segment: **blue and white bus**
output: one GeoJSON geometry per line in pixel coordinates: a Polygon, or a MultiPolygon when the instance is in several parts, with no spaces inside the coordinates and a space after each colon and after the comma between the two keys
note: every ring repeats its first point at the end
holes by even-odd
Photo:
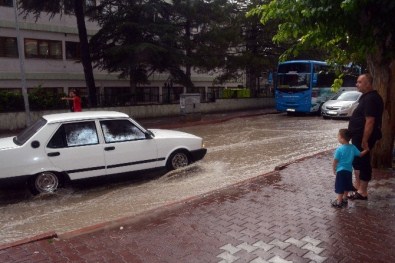
{"type": "MultiPolygon", "coordinates": [[[[335,94],[334,93],[331,88],[336,78],[335,70],[325,62],[321,61],[307,60],[293,60],[279,63],[277,73],[275,84],[275,93],[276,109],[281,112],[296,113],[319,113],[322,104],[335,94]]],[[[358,74],[353,75],[347,74],[343,79],[343,87],[355,87],[357,76],[358,74]]]]}

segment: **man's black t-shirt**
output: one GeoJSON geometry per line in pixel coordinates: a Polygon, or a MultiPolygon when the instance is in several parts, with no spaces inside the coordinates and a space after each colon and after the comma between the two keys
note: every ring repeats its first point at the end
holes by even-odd
{"type": "Polygon", "coordinates": [[[383,111],[383,101],[381,96],[374,90],[364,94],[360,97],[358,106],[354,111],[350,119],[348,128],[351,133],[352,137],[358,137],[362,138],[366,119],[366,117],[375,117],[374,128],[371,136],[374,136],[376,140],[381,138],[382,115],[383,111]]]}

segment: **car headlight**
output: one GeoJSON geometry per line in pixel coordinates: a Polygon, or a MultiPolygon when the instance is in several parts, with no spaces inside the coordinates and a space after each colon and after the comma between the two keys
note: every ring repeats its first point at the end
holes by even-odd
{"type": "Polygon", "coordinates": [[[352,104],[348,104],[343,106],[342,105],[341,110],[346,110],[350,108],[351,108],[352,104]]]}

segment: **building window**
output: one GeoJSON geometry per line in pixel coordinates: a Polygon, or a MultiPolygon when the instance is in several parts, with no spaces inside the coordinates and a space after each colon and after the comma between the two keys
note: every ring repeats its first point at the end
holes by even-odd
{"type": "Polygon", "coordinates": [[[26,58],[43,58],[58,59],[62,59],[62,42],[60,41],[43,40],[33,39],[25,39],[25,54],[26,58]]]}
{"type": "Polygon", "coordinates": [[[14,7],[13,6],[13,0],[0,0],[0,6],[14,7]]]}
{"type": "Polygon", "coordinates": [[[79,42],[70,42],[66,41],[66,59],[75,60],[79,60],[81,56],[80,55],[80,46],[79,42]]]}
{"type": "Polygon", "coordinates": [[[13,37],[0,37],[0,57],[18,57],[17,39],[13,37]]]}

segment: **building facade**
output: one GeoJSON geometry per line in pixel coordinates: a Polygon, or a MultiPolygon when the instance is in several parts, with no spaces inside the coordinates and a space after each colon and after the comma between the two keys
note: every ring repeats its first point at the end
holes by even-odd
{"type": "MultiPolygon", "coordinates": [[[[17,21],[15,17],[15,11],[12,0],[0,0],[0,90],[20,91],[22,86],[21,81],[21,61],[25,72],[26,84],[28,91],[34,88],[40,87],[52,92],[68,94],[69,90],[74,88],[78,89],[83,97],[88,95],[82,65],[79,61],[79,40],[75,16],[66,14],[51,16],[43,12],[37,21],[31,14],[25,17],[19,14],[21,10],[17,10],[17,21]],[[23,52],[18,56],[17,34],[21,40],[23,52]],[[19,25],[19,33],[16,29],[19,25]]],[[[155,103],[178,103],[180,94],[187,92],[184,87],[169,82],[169,74],[153,74],[150,78],[150,84],[139,86],[139,92],[134,101],[140,104],[155,103]]],[[[117,74],[113,74],[93,69],[99,104],[104,106],[117,105],[121,106],[128,105],[129,80],[119,79],[117,74]]],[[[213,85],[214,76],[192,72],[192,81],[195,86],[194,90],[187,90],[193,93],[200,93],[202,102],[211,101],[220,97],[224,88],[243,86],[245,82],[243,78],[234,83],[218,86],[213,85]]],[[[86,19],[86,26],[89,37],[99,30],[97,24],[86,19]]],[[[94,4],[95,1],[89,0],[86,4],[94,4]]]]}

